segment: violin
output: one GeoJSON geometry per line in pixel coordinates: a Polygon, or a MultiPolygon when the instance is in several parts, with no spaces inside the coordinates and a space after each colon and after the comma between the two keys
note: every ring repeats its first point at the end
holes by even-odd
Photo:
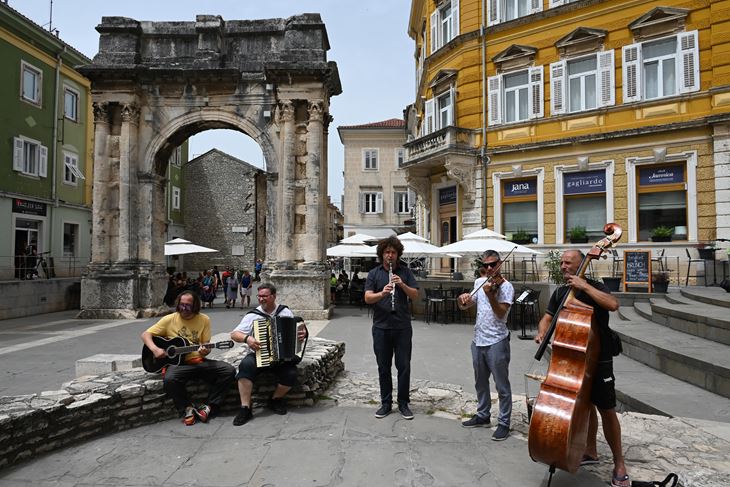
{"type": "Polygon", "coordinates": [[[504,258],[500,260],[496,267],[493,275],[488,277],[482,285],[474,289],[465,300],[463,304],[461,300],[457,300],[457,306],[462,310],[466,310],[473,304],[471,300],[479,290],[481,290],[488,286],[491,288],[497,289],[506,280],[499,272],[502,265],[514,251],[517,247],[515,246],[504,258]]]}
{"type": "MultiPolygon", "coordinates": [[[[600,343],[598,328],[593,315],[593,308],[575,298],[575,293],[572,288],[564,297],[535,356],[536,360],[540,361],[553,333],[552,353],[547,375],[544,379],[533,405],[528,436],[528,449],[532,460],[549,465],[551,476],[557,467],[574,474],[578,468],[587,443],[589,414],[592,407],[590,396],[593,376],[596,368],[600,343]]],[[[613,222],[604,226],[605,238],[595,244],[584,258],[576,275],[583,277],[591,260],[597,259],[621,238],[622,228],[613,222]]]]}

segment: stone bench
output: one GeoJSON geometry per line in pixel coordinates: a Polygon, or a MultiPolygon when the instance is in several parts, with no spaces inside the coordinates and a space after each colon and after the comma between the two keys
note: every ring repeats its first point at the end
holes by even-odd
{"type": "MultiPolygon", "coordinates": [[[[87,439],[177,417],[173,404],[165,395],[161,376],[145,372],[142,368],[136,367],[128,370],[116,370],[96,375],[85,375],[62,385],[60,390],[20,396],[0,397],[0,469],[12,465],[43,453],[49,452],[87,439]]],[[[343,359],[345,343],[310,337],[304,360],[297,366],[299,383],[287,396],[290,406],[311,406],[320,398],[344,369],[343,359]]],[[[262,374],[255,384],[253,400],[256,405],[268,399],[275,385],[273,374],[262,374]]],[[[227,361],[237,367],[242,355],[242,348],[238,346],[223,353],[217,349],[210,358],[227,361]]],[[[194,402],[204,402],[209,388],[204,383],[191,381],[188,387],[194,402]]],[[[222,407],[223,413],[236,411],[240,403],[235,383],[222,407]]],[[[98,365],[103,362],[98,358],[90,362],[98,365]]]]}

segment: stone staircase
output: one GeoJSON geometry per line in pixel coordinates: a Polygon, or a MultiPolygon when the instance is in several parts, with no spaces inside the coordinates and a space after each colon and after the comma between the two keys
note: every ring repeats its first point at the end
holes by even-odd
{"type": "Polygon", "coordinates": [[[612,314],[611,327],[622,337],[624,353],[614,361],[618,399],[630,409],[648,413],[703,419],[730,423],[730,295],[720,288],[710,287],[673,288],[666,294],[624,293],[616,296],[621,300],[621,308],[612,314]]]}

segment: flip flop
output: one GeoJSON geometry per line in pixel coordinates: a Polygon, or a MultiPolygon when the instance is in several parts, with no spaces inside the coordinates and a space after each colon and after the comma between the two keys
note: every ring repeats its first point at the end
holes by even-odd
{"type": "Polygon", "coordinates": [[[623,477],[619,478],[614,475],[612,477],[611,487],[631,487],[631,483],[630,479],[628,475],[624,475],[623,477]]]}
{"type": "Polygon", "coordinates": [[[580,466],[584,466],[597,464],[600,463],[599,459],[597,458],[592,457],[588,455],[583,455],[582,460],[581,458],[580,466]]]}

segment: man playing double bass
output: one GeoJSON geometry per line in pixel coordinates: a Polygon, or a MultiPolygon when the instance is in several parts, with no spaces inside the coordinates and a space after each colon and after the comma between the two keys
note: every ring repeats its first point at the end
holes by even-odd
{"type": "Polygon", "coordinates": [[[613,350],[611,332],[609,326],[609,312],[619,309],[619,304],[604,285],[598,282],[581,278],[577,273],[584,256],[581,251],[572,249],[564,251],[560,263],[560,268],[567,285],[559,288],[552,294],[545,315],[540,321],[535,341],[540,343],[551,324],[554,315],[560,311],[558,307],[571,286],[575,291],[575,298],[593,308],[595,318],[599,328],[600,346],[598,362],[591,390],[591,400],[596,408],[591,408],[586,448],[580,465],[585,465],[598,463],[598,458],[596,438],[598,429],[597,408],[602,418],[604,435],[613,455],[614,468],[611,485],[615,487],[630,487],[631,483],[625,466],[621,443],[621,429],[616,410],[616,400],[613,370],[613,350]]]}

